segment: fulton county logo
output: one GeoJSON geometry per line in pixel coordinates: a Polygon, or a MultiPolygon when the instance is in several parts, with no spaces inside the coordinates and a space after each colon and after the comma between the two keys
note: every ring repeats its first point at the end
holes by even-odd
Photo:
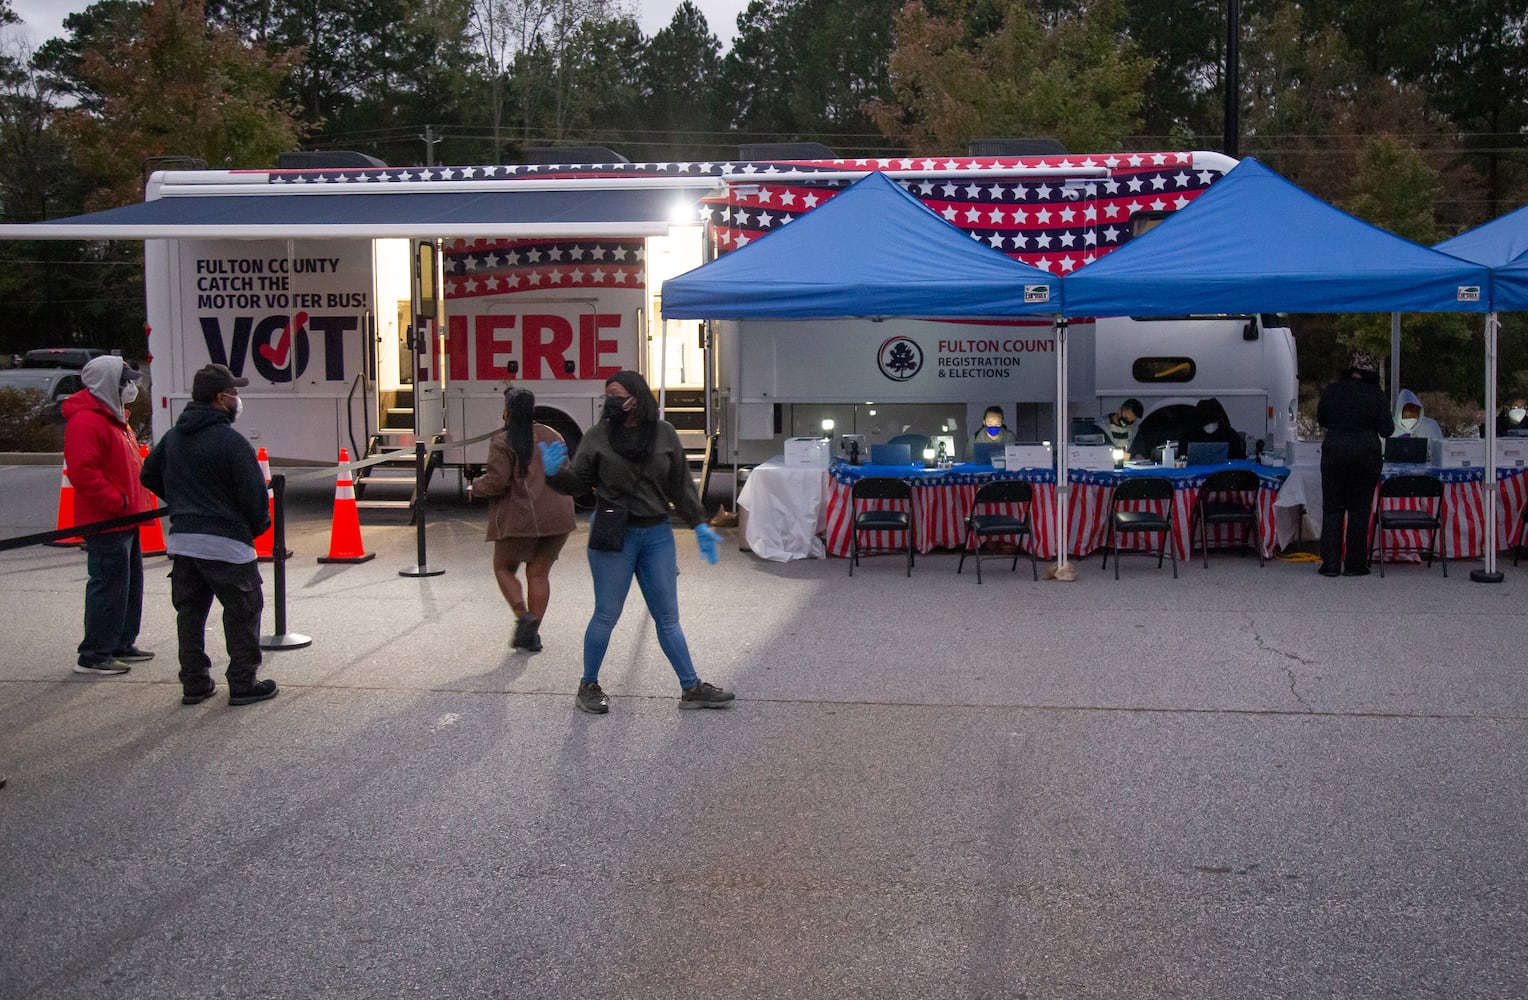
{"type": "Polygon", "coordinates": [[[920,371],[924,363],[924,354],[921,348],[916,342],[905,336],[897,336],[888,339],[880,346],[877,361],[882,374],[894,381],[903,382],[911,379],[920,371]]]}

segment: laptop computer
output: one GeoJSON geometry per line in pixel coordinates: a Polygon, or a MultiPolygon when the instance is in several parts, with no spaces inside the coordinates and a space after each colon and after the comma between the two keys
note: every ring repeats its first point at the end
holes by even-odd
{"type": "Polygon", "coordinates": [[[1186,459],[1188,465],[1212,465],[1223,464],[1229,461],[1229,448],[1227,442],[1190,442],[1187,446],[1186,459]]]}
{"type": "Polygon", "coordinates": [[[910,446],[906,444],[872,444],[870,457],[872,464],[881,465],[911,465],[913,460],[910,446]]]}
{"type": "Polygon", "coordinates": [[[1006,445],[990,443],[977,442],[972,445],[972,464],[993,466],[992,456],[995,454],[1000,456],[1004,455],[1006,445]]]}
{"type": "Polygon", "coordinates": [[[1426,464],[1428,460],[1428,451],[1429,439],[1424,437],[1414,437],[1406,438],[1392,437],[1385,440],[1383,462],[1394,464],[1426,464]]]}

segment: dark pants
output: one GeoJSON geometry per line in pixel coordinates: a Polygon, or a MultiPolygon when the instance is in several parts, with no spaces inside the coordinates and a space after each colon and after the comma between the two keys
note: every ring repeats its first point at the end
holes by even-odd
{"type": "Polygon", "coordinates": [[[176,556],[170,573],[172,606],[176,609],[179,650],[180,680],[187,689],[203,687],[210,674],[211,662],[204,649],[206,622],[214,596],[223,607],[223,629],[230,662],[225,675],[231,688],[252,684],[262,657],[258,642],[263,604],[262,582],[257,561],[238,564],[176,556]]]}
{"type": "Polygon", "coordinates": [[[1323,519],[1320,545],[1322,566],[1329,568],[1345,567],[1351,570],[1367,568],[1369,553],[1369,526],[1375,490],[1379,481],[1382,463],[1376,448],[1371,444],[1367,451],[1332,446],[1335,442],[1328,441],[1323,447],[1322,461],[1323,519]],[[1346,555],[1343,559],[1344,540],[1346,555]]]}
{"type": "Polygon", "coordinates": [[[78,662],[81,666],[109,662],[117,652],[124,652],[135,646],[141,623],[143,580],[142,552],[137,529],[88,536],[85,540],[88,578],[84,606],[84,636],[78,647],[78,662]]]}

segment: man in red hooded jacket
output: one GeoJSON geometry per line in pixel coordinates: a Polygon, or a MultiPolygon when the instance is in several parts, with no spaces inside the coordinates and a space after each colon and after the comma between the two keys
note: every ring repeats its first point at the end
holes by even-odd
{"type": "MultiPolygon", "coordinates": [[[[153,510],[154,500],[139,480],[141,461],[137,441],[127,422],[125,408],[136,396],[141,373],[127,367],[119,356],[101,356],[88,362],[81,373],[85,388],[67,398],[61,406],[66,422],[64,455],[67,472],[73,489],[76,522],[81,525],[153,510]]],[[[149,660],[154,654],[136,648],[141,619],[144,568],[137,525],[85,536],[88,579],[85,595],[84,636],[79,645],[75,672],[88,675],[114,675],[127,673],[131,663],[149,660]]]]}

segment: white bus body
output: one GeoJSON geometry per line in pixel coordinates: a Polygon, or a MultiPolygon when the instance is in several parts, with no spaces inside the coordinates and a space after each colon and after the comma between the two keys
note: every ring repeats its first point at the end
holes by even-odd
{"type": "MultiPolygon", "coordinates": [[[[816,432],[825,416],[835,418],[836,432],[891,436],[905,427],[967,439],[987,404],[1003,404],[1021,439],[1053,437],[1056,376],[1054,333],[1048,322],[827,321],[716,323],[662,321],[661,282],[736,247],[831,195],[854,172],[885,168],[948,219],[1017,258],[1065,273],[1124,241],[1142,223],[1182,206],[1235,162],[1212,152],[1121,156],[586,166],[174,172],[153,175],[147,199],[346,195],[360,208],[331,228],[310,226],[291,239],[253,238],[259,227],[232,228],[228,235],[147,240],[145,258],[157,438],[184,408],[196,368],[215,360],[252,379],[239,429],[277,459],[332,463],[340,446],[364,451],[401,394],[413,389],[413,433],[461,441],[499,426],[504,387],[518,383],[536,391],[540,412],[575,430],[595,420],[606,376],[624,367],[642,371],[670,405],[686,392],[691,444],[721,434],[720,463],[752,464],[780,451],[783,437],[816,432]],[[419,229],[368,220],[370,196],[451,195],[469,213],[473,196],[509,190],[540,200],[643,183],[671,190],[690,215],[673,220],[548,222],[543,234],[473,236],[460,225],[419,229]],[[1045,191],[1072,228],[1051,229],[1048,208],[1007,214],[1008,233],[983,227],[1003,213],[974,208],[972,176],[1023,181],[1018,200],[1045,191]],[[419,305],[413,236],[436,237],[443,322],[419,305]],[[920,365],[887,368],[886,353],[905,341],[898,358],[916,354],[920,365]],[[1154,194],[1186,179],[1198,187],[1170,197],[1154,194]],[[757,208],[776,195],[793,203],[775,212],[757,208]],[[793,178],[772,187],[771,174],[793,178]]],[[[1097,416],[1131,395],[1153,408],[1215,395],[1224,403],[1237,429],[1272,443],[1290,438],[1297,395],[1292,335],[1258,317],[1073,320],[1070,325],[1072,415],[1097,416]],[[1194,373],[1184,380],[1139,378],[1139,359],[1187,358],[1194,373]]],[[[486,445],[448,450],[449,465],[482,462],[486,445]]]]}

